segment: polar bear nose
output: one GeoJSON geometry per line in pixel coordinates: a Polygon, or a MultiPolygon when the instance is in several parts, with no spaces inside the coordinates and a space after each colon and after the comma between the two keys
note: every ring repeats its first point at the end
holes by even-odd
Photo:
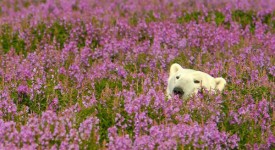
{"type": "Polygon", "coordinates": [[[179,95],[181,97],[183,94],[184,96],[184,90],[183,92],[182,88],[178,87],[176,87],[173,89],[173,93],[176,95],[179,95]]]}
{"type": "Polygon", "coordinates": [[[176,76],[176,79],[179,79],[180,77],[181,76],[176,76]]]}

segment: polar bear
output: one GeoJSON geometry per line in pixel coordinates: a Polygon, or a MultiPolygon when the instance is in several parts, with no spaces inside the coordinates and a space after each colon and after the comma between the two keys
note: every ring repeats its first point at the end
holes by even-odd
{"type": "Polygon", "coordinates": [[[191,69],[186,69],[182,68],[179,64],[175,63],[170,67],[170,71],[168,80],[167,93],[169,99],[170,97],[174,95],[178,95],[181,99],[186,99],[192,95],[197,94],[200,89],[205,89],[209,91],[214,91],[214,92],[218,90],[221,91],[223,90],[226,84],[226,83],[225,79],[221,77],[215,78],[206,73],[199,71],[198,71],[191,69]]]}

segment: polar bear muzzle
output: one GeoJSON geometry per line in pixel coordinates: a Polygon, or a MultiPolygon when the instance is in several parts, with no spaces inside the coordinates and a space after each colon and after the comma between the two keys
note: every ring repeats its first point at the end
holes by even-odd
{"type": "Polygon", "coordinates": [[[181,97],[185,94],[184,93],[183,89],[179,87],[175,87],[173,90],[174,95],[179,95],[177,96],[181,97]]]}

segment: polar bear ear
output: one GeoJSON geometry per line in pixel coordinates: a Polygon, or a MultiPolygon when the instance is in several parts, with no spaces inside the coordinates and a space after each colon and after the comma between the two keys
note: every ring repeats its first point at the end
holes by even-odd
{"type": "Polygon", "coordinates": [[[216,88],[217,90],[222,91],[224,88],[226,84],[226,80],[224,78],[220,77],[219,78],[215,78],[216,88]]]}
{"type": "Polygon", "coordinates": [[[175,63],[171,65],[170,70],[170,75],[169,73],[170,76],[174,74],[181,69],[183,69],[179,64],[175,63]]]}

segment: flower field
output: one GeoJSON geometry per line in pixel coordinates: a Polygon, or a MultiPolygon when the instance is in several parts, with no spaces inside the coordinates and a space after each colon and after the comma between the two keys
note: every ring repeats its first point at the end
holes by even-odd
{"type": "Polygon", "coordinates": [[[175,0],[19,0],[1,0],[0,6],[0,149],[120,149],[271,149],[275,148],[275,9],[275,0],[209,0],[205,1],[175,0]],[[216,77],[226,78],[227,84],[223,92],[214,94],[204,91],[186,100],[175,97],[167,99],[166,91],[169,68],[175,62],[184,67],[202,71],[216,77]]]}

